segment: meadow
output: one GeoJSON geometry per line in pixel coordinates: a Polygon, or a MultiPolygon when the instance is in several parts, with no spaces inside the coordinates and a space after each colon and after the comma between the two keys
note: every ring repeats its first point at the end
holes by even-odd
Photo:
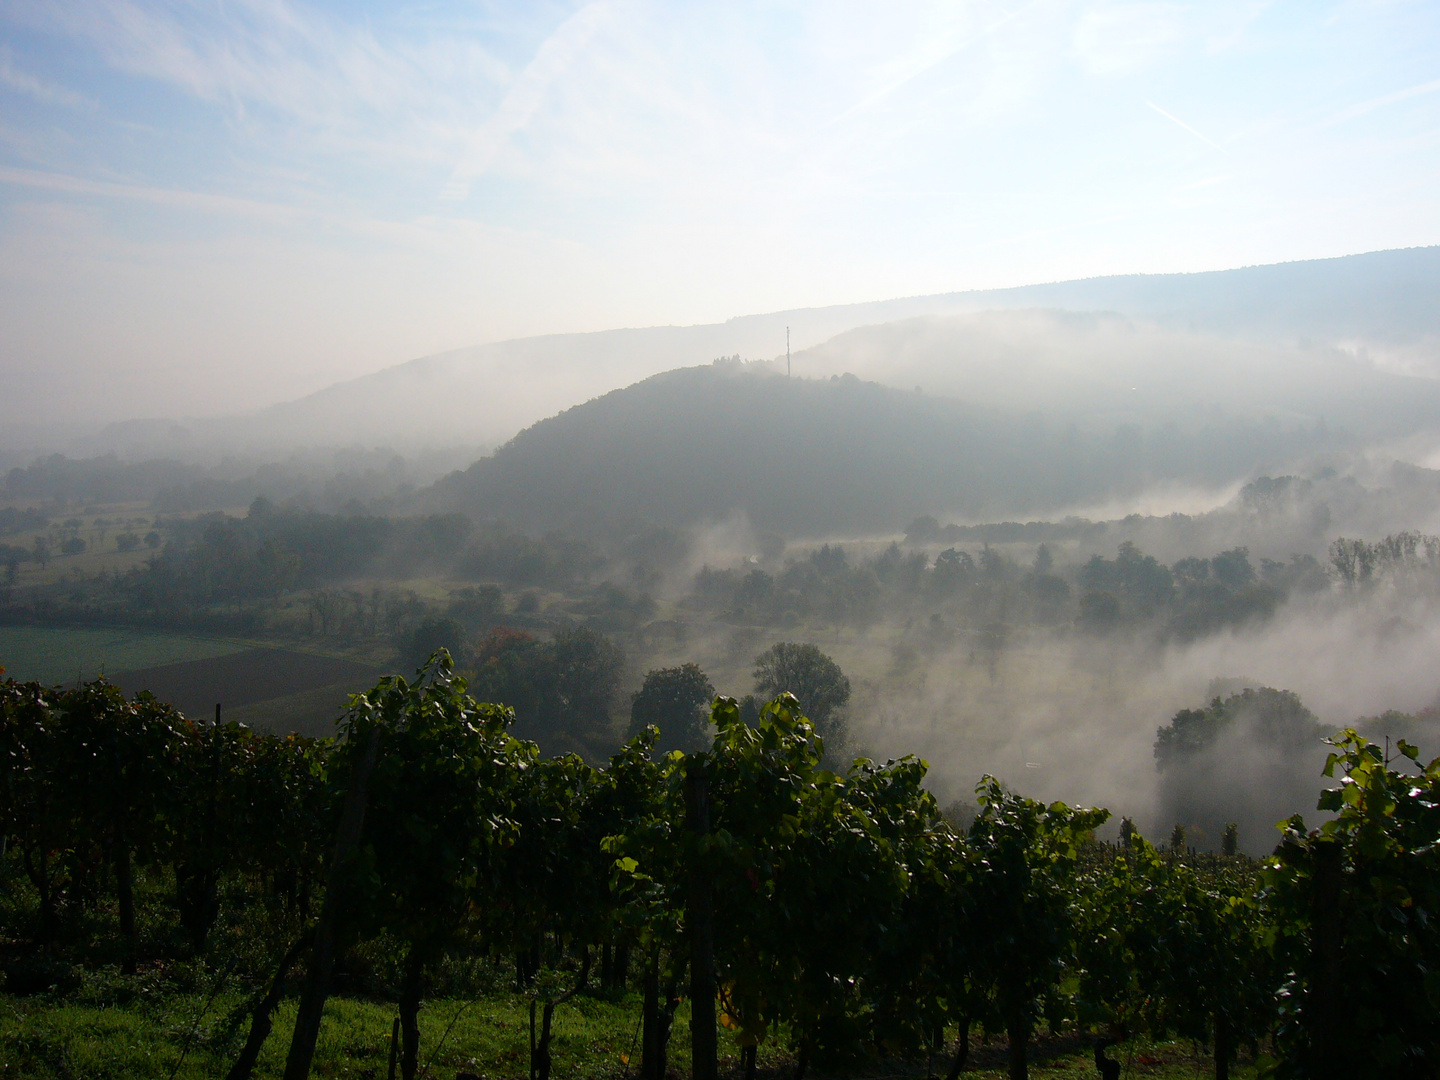
{"type": "Polygon", "coordinates": [[[7,675],[23,681],[34,680],[49,684],[87,681],[103,674],[146,669],[183,662],[200,661],[236,654],[247,648],[249,643],[222,638],[149,631],[128,627],[100,628],[17,625],[0,626],[0,663],[7,675]]]}

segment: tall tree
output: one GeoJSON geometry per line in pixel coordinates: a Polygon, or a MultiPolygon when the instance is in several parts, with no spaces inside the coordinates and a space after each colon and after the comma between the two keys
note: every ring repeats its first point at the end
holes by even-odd
{"type": "Polygon", "coordinates": [[[692,662],[677,667],[652,670],[647,674],[641,687],[632,697],[630,726],[628,738],[633,739],[647,727],[654,726],[659,734],[654,747],[661,752],[702,749],[710,742],[709,705],[715,695],[714,688],[701,668],[692,662]]]}
{"type": "Polygon", "coordinates": [[[775,644],[755,658],[754,678],[756,692],[767,700],[785,693],[793,694],[821,737],[838,743],[843,738],[844,730],[841,710],[851,697],[851,684],[838,665],[814,644],[784,642],[775,644]]]}

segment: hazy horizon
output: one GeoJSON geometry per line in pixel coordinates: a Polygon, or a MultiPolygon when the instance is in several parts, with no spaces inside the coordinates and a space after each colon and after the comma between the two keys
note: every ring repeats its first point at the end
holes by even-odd
{"type": "Polygon", "coordinates": [[[0,7],[0,348],[9,423],[216,415],[262,408],[413,359],[489,342],[624,327],[708,325],[747,315],[1133,273],[1196,272],[1432,244],[1439,240],[1436,47],[1440,18],[1429,5],[1041,3],[696,8],[624,2],[396,6],[363,10],[318,0],[202,6],[147,0],[53,6],[16,1],[0,7]]]}

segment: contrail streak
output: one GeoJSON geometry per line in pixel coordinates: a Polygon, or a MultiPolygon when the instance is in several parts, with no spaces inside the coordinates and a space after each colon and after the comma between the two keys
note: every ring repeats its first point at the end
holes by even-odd
{"type": "Polygon", "coordinates": [[[1337,113],[1330,119],[1329,123],[1339,123],[1367,113],[1375,109],[1415,97],[1440,90],[1440,78],[1425,83],[1356,104],[1337,113]]]}
{"type": "Polygon", "coordinates": [[[1220,152],[1225,153],[1225,149],[1182,120],[1151,102],[1147,100],[1146,104],[1155,111],[1220,152]]]}

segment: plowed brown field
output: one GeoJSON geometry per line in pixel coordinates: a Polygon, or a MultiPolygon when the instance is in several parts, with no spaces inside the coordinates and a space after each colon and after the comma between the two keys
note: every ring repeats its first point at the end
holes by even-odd
{"type": "Polygon", "coordinates": [[[223,718],[241,720],[271,729],[300,731],[307,734],[329,734],[329,724],[339,712],[347,694],[369,688],[381,673],[376,667],[352,660],[271,648],[257,648],[227,655],[111,674],[110,680],[130,694],[144,689],[171,703],[192,719],[209,720],[219,702],[223,718]]]}

